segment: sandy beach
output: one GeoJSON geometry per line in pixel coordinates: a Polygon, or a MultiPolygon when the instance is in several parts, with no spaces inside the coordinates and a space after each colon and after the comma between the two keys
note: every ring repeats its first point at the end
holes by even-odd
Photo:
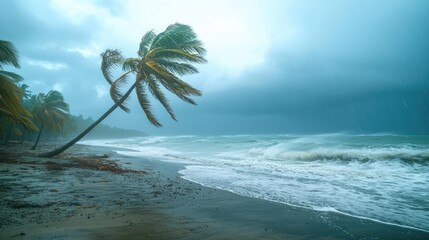
{"type": "MultiPolygon", "coordinates": [[[[205,187],[181,178],[177,171],[184,167],[179,164],[160,161],[156,159],[143,159],[116,154],[113,148],[77,145],[56,158],[51,159],[34,157],[39,151],[29,151],[29,144],[13,144],[0,147],[0,239],[429,239],[429,233],[352,217],[334,213],[314,211],[253,198],[244,197],[225,191],[205,187]],[[134,167],[136,161],[139,168],[134,167]]],[[[52,148],[53,144],[40,147],[46,149],[52,148]]]]}

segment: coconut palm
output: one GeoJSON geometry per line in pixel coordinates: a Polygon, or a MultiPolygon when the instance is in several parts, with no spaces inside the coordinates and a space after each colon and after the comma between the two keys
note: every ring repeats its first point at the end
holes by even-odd
{"type": "Polygon", "coordinates": [[[41,136],[44,129],[54,132],[60,132],[63,128],[65,123],[69,117],[69,105],[65,102],[62,94],[56,90],[52,90],[45,94],[42,93],[38,94],[33,107],[32,114],[36,122],[40,123],[39,127],[39,131],[35,143],[31,149],[34,150],[37,146],[39,142],[41,136]]]}
{"type": "MultiPolygon", "coordinates": [[[[32,94],[31,95],[31,91],[28,91],[26,87],[22,86],[26,84],[24,84],[20,87],[23,91],[23,105],[27,111],[31,112],[29,113],[33,112],[34,107],[37,105],[38,101],[37,99],[38,95],[32,94]]],[[[27,134],[35,131],[39,129],[33,130],[28,131],[30,130],[24,128],[22,132],[21,139],[21,143],[24,142],[24,141],[28,135],[27,134]]],[[[35,118],[32,118],[32,122],[34,119],[35,118]]]]}
{"type": "Polygon", "coordinates": [[[32,95],[30,90],[28,90],[29,86],[26,84],[20,84],[18,85],[21,90],[22,94],[22,101],[24,104],[25,107],[25,101],[29,99],[32,95]]]}
{"type": "Polygon", "coordinates": [[[142,38],[140,43],[137,57],[129,58],[124,58],[119,50],[113,49],[109,49],[101,54],[102,60],[101,69],[104,77],[110,85],[110,94],[115,104],[109,110],[83,132],[68,143],[61,147],[50,152],[42,154],[39,156],[52,157],[64,151],[78,141],[112,112],[119,107],[128,113],[129,109],[125,106],[125,101],[134,90],[141,107],[150,123],[158,127],[162,126],[152,112],[150,103],[148,97],[148,91],[162,104],[173,120],[176,120],[174,113],[161,89],[161,86],[171,92],[184,101],[191,104],[196,104],[191,96],[200,96],[201,92],[180,79],[180,76],[198,73],[198,69],[191,64],[203,63],[207,62],[204,56],[206,52],[201,41],[197,39],[197,37],[190,26],[177,23],[168,26],[166,30],[158,34],[152,30],[146,33],[142,38]],[[111,71],[116,67],[121,67],[124,73],[114,81],[111,71]],[[123,94],[121,91],[121,87],[126,84],[131,75],[135,77],[130,88],[123,94]]]}
{"type": "Polygon", "coordinates": [[[22,124],[27,128],[34,129],[35,127],[30,120],[31,115],[22,105],[21,100],[23,92],[17,84],[19,82],[24,79],[19,75],[8,71],[3,70],[3,65],[11,65],[17,68],[21,67],[19,66],[18,54],[16,49],[12,43],[8,41],[0,40],[0,117],[10,119],[22,124]]]}
{"type": "Polygon", "coordinates": [[[20,68],[17,50],[11,42],[0,40],[0,122],[3,127],[0,131],[6,131],[6,143],[16,124],[20,124],[28,130],[34,130],[38,128],[30,121],[31,114],[23,107],[22,102],[23,92],[18,83],[24,79],[20,75],[4,70],[3,65],[11,65],[17,68],[20,68]]]}

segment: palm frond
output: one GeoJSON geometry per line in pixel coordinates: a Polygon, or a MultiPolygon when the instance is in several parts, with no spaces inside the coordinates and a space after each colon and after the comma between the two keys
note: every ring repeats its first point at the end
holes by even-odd
{"type": "Polygon", "coordinates": [[[177,121],[177,120],[173,111],[170,105],[169,104],[167,99],[159,87],[158,83],[155,81],[151,75],[147,75],[149,76],[145,76],[146,81],[148,85],[148,87],[151,93],[163,106],[169,114],[173,120],[177,121]]]}
{"type": "Polygon", "coordinates": [[[155,50],[148,53],[148,58],[155,61],[159,60],[180,61],[180,62],[193,63],[202,64],[207,63],[207,61],[204,56],[197,53],[191,53],[184,51],[180,49],[155,49],[155,50]]]}
{"type": "Polygon", "coordinates": [[[0,108],[3,109],[3,112],[7,113],[14,117],[18,117],[23,110],[24,110],[22,106],[21,105],[20,100],[22,93],[20,89],[8,78],[2,75],[0,75],[0,108]]]}
{"type": "Polygon", "coordinates": [[[0,109],[0,120],[6,123],[10,123],[16,125],[20,125],[26,129],[28,131],[34,131],[38,129],[36,125],[33,122],[31,118],[31,116],[28,112],[28,115],[22,115],[17,118],[16,117],[12,117],[10,114],[6,114],[0,109]]]}
{"type": "Polygon", "coordinates": [[[147,55],[147,58],[168,59],[178,61],[184,61],[194,63],[204,63],[207,61],[204,57],[206,51],[201,41],[197,39],[197,37],[190,26],[182,24],[177,23],[172,25],[171,25],[163,32],[158,35],[153,41],[153,43],[147,55]]]}
{"type": "MultiPolygon", "coordinates": [[[[126,72],[117,79],[111,84],[110,93],[110,95],[112,99],[115,103],[118,103],[123,96],[120,89],[123,86],[127,83],[128,79],[127,77],[130,72],[126,72]]],[[[120,108],[126,112],[130,112],[130,109],[125,106],[126,105],[125,100],[123,103],[119,105],[120,108]]]]}
{"type": "Polygon", "coordinates": [[[151,49],[160,48],[158,47],[165,48],[170,48],[174,49],[181,45],[180,44],[194,40],[196,38],[196,34],[195,34],[190,26],[184,24],[176,23],[167,27],[167,29],[163,32],[157,35],[153,41],[151,48],[151,49]]]}
{"type": "Polygon", "coordinates": [[[24,79],[20,75],[10,72],[1,70],[3,69],[2,64],[11,65],[17,68],[20,68],[18,53],[16,49],[12,43],[8,41],[0,40],[0,114],[0,118],[5,119],[10,122],[13,122],[17,124],[21,124],[24,128],[30,131],[38,129],[30,119],[32,115],[26,110],[21,101],[23,94],[23,90],[16,84],[24,79]]]}
{"type": "Polygon", "coordinates": [[[151,45],[153,40],[155,39],[156,35],[153,30],[150,30],[143,36],[140,44],[139,47],[138,55],[141,57],[144,57],[149,50],[149,48],[151,45]]]}
{"type": "Polygon", "coordinates": [[[163,68],[167,70],[172,74],[177,74],[181,76],[187,75],[190,74],[194,74],[198,73],[198,69],[192,65],[190,64],[164,60],[156,60],[157,64],[161,66],[163,68]]]}
{"type": "Polygon", "coordinates": [[[3,64],[12,65],[17,68],[19,68],[20,67],[19,62],[18,52],[17,51],[13,44],[11,42],[3,40],[0,40],[0,67],[2,63],[3,64]]]}
{"type": "Polygon", "coordinates": [[[153,62],[149,62],[147,65],[149,68],[151,72],[166,88],[174,93],[178,96],[181,97],[178,95],[187,95],[200,96],[202,92],[198,90],[181,80],[173,74],[164,68],[160,67],[157,63],[153,62]]]}
{"type": "Polygon", "coordinates": [[[203,46],[203,44],[200,40],[196,39],[189,41],[181,44],[178,46],[180,50],[182,50],[191,53],[196,53],[201,55],[205,55],[207,51],[206,50],[203,46]]]}
{"type": "Polygon", "coordinates": [[[15,73],[10,72],[2,70],[0,70],[0,75],[2,75],[9,78],[15,82],[16,83],[21,82],[23,79],[23,77],[15,73]]]}
{"type": "Polygon", "coordinates": [[[122,68],[123,71],[136,72],[138,71],[139,63],[139,59],[137,58],[127,58],[129,59],[125,59],[123,63],[122,68]]]}
{"type": "Polygon", "coordinates": [[[162,126],[153,114],[151,110],[150,101],[149,103],[148,97],[146,93],[144,83],[143,81],[140,81],[136,83],[136,91],[138,100],[146,116],[150,123],[157,127],[161,127],[162,126]]]}
{"type": "Polygon", "coordinates": [[[168,90],[174,94],[182,100],[186,102],[191,104],[196,105],[196,103],[193,99],[188,96],[193,95],[198,96],[202,95],[200,91],[193,88],[196,91],[198,91],[198,94],[189,94],[183,87],[176,83],[173,84],[173,82],[168,80],[164,78],[158,74],[154,73],[152,73],[155,78],[168,90]]]}
{"type": "Polygon", "coordinates": [[[111,71],[113,68],[118,66],[122,63],[123,59],[121,52],[117,49],[107,49],[105,52],[101,53],[102,62],[101,65],[101,70],[104,77],[111,86],[113,82],[111,71]]]}
{"type": "Polygon", "coordinates": [[[0,110],[5,114],[9,115],[10,117],[19,119],[22,116],[28,116],[30,115],[26,110],[21,102],[22,93],[21,89],[17,86],[15,84],[11,79],[3,75],[0,75],[0,110]]]}

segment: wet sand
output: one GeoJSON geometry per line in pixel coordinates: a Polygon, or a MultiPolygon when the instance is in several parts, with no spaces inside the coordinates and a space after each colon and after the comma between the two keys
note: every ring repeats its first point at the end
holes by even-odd
{"type": "MultiPolygon", "coordinates": [[[[272,202],[239,196],[229,192],[205,187],[182,179],[177,172],[183,165],[164,162],[153,159],[144,159],[119,155],[111,148],[77,145],[58,157],[50,159],[34,157],[36,152],[27,150],[32,146],[26,143],[0,147],[0,239],[429,239],[429,233],[355,218],[333,213],[313,211],[272,202]]],[[[44,148],[49,149],[54,146],[49,145],[44,148]]]]}

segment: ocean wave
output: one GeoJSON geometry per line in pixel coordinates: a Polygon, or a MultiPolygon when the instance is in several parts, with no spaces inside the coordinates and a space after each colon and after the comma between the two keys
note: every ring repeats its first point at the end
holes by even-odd
{"type": "Polygon", "coordinates": [[[376,161],[400,161],[406,164],[429,164],[429,151],[426,149],[422,149],[410,147],[401,147],[397,148],[393,147],[379,148],[359,148],[361,149],[345,148],[321,147],[317,148],[300,150],[291,149],[287,146],[283,146],[275,145],[276,146],[262,147],[256,147],[249,149],[242,149],[229,152],[223,152],[218,154],[219,157],[242,159],[256,158],[260,160],[264,159],[274,161],[305,161],[309,162],[314,161],[334,161],[339,163],[360,162],[364,163],[376,161]]]}
{"type": "MultiPolygon", "coordinates": [[[[145,154],[151,154],[158,157],[175,158],[198,157],[204,158],[210,155],[210,162],[214,157],[220,160],[224,159],[233,160],[245,160],[254,159],[260,161],[266,160],[271,161],[336,162],[340,164],[346,164],[352,162],[365,163],[379,161],[398,161],[404,164],[412,164],[429,165],[429,150],[427,145],[419,145],[412,142],[404,142],[411,137],[403,136],[381,135],[344,136],[338,135],[294,137],[288,136],[261,136],[244,135],[235,137],[231,136],[209,137],[186,136],[164,137],[166,136],[136,138],[125,140],[108,140],[86,141],[85,144],[122,147],[140,151],[145,154]]],[[[415,137],[416,141],[421,142],[422,137],[415,137]]]]}
{"type": "Polygon", "coordinates": [[[301,152],[291,151],[282,153],[281,158],[284,159],[289,159],[305,161],[337,161],[343,163],[354,162],[356,161],[365,163],[375,161],[385,161],[398,160],[408,164],[429,164],[429,153],[425,150],[394,149],[343,149],[339,150],[335,149],[322,149],[320,150],[315,150],[307,152],[301,152]]]}
{"type": "Polygon", "coordinates": [[[118,140],[95,141],[90,144],[132,149],[134,151],[122,151],[118,153],[144,158],[183,163],[186,169],[180,171],[184,178],[211,187],[223,189],[243,195],[323,211],[341,212],[342,213],[392,224],[404,225],[429,230],[429,216],[427,215],[429,178],[429,136],[399,136],[386,134],[374,135],[354,135],[331,134],[306,136],[272,135],[207,136],[148,137],[118,140]]]}

